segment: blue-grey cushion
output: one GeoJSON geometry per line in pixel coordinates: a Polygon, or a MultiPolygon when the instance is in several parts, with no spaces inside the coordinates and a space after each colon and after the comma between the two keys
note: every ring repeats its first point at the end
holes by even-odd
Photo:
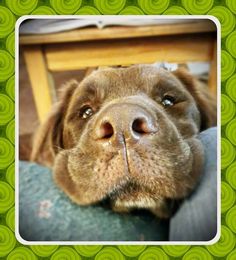
{"type": "MultiPolygon", "coordinates": [[[[169,238],[169,221],[160,220],[144,210],[127,214],[120,214],[112,212],[111,210],[100,206],[91,206],[83,207],[73,203],[53,182],[52,177],[51,170],[38,164],[21,161],[19,163],[19,232],[22,238],[29,241],[138,241],[142,240],[149,241],[167,241],[169,238]]],[[[199,135],[205,147],[206,159],[204,174],[207,178],[206,172],[216,171],[216,127],[205,131],[199,135]]],[[[185,233],[184,222],[191,223],[194,219],[189,220],[189,216],[198,217],[194,212],[190,198],[179,210],[171,222],[171,226],[170,235],[171,239],[176,240],[175,234],[185,233]]],[[[213,217],[214,224],[216,213],[216,191],[215,188],[207,200],[214,215],[209,216],[210,212],[204,215],[207,222],[212,220],[208,217],[213,217]]],[[[200,181],[208,184],[204,186],[215,186],[216,174],[214,173],[208,182],[205,177],[200,181]]],[[[199,197],[197,191],[192,197],[199,197]]],[[[201,192],[201,182],[198,188],[201,192]]],[[[199,204],[199,200],[195,203],[199,204]]],[[[195,221],[199,224],[201,222],[195,221]]]]}
{"type": "Polygon", "coordinates": [[[151,241],[168,240],[168,221],[158,220],[149,213],[144,211],[130,214],[118,214],[113,212],[109,209],[99,206],[79,206],[71,201],[53,182],[52,178],[51,169],[32,163],[21,161],[19,164],[19,218],[19,232],[22,238],[29,241],[137,241],[144,240],[151,241]]]}
{"type": "Polygon", "coordinates": [[[198,136],[204,145],[205,160],[204,165],[204,171],[201,177],[199,184],[191,196],[185,199],[185,200],[170,222],[170,235],[169,239],[172,241],[210,241],[216,236],[217,230],[217,128],[215,127],[203,132],[198,136]]]}

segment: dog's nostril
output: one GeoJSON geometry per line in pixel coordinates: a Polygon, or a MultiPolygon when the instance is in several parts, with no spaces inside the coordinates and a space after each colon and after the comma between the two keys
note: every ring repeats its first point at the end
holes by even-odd
{"type": "Polygon", "coordinates": [[[152,130],[145,118],[139,118],[135,119],[132,125],[132,130],[137,133],[142,134],[147,134],[152,132],[152,130]]]}
{"type": "Polygon", "coordinates": [[[112,125],[108,122],[106,122],[101,125],[101,130],[102,134],[101,138],[106,139],[111,138],[113,136],[114,132],[112,125]]]}
{"type": "Polygon", "coordinates": [[[132,125],[132,129],[133,131],[138,133],[143,134],[147,133],[147,129],[145,120],[141,118],[137,118],[139,119],[135,119],[132,125]]]}

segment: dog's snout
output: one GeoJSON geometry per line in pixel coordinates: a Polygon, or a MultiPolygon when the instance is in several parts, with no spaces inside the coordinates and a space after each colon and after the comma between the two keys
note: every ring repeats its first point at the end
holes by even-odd
{"type": "Polygon", "coordinates": [[[126,143],[130,143],[135,142],[142,138],[144,135],[148,135],[156,132],[157,128],[155,125],[155,120],[153,115],[146,111],[142,108],[138,106],[127,104],[117,106],[119,105],[113,105],[108,108],[100,114],[98,119],[95,125],[95,139],[105,142],[109,142],[113,144],[116,144],[124,141],[125,138],[126,143]]]}

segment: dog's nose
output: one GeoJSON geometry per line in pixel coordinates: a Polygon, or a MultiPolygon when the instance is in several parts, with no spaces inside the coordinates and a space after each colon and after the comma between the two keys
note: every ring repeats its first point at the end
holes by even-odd
{"type": "Polygon", "coordinates": [[[103,111],[100,115],[95,127],[95,133],[96,139],[105,142],[111,142],[115,144],[125,141],[129,143],[137,141],[144,136],[152,134],[156,132],[157,128],[155,124],[154,116],[149,113],[145,109],[133,104],[116,104],[109,107],[103,111]]]}
{"type": "MultiPolygon", "coordinates": [[[[153,132],[153,129],[146,119],[147,118],[136,118],[130,123],[132,124],[127,124],[127,126],[131,125],[130,134],[140,134],[138,135],[148,134],[153,132]]],[[[103,122],[100,127],[99,136],[100,139],[107,139],[111,138],[114,134],[118,133],[116,124],[108,122],[114,120],[108,120],[110,121],[103,122]]],[[[127,130],[125,129],[119,129],[122,130],[127,130]]],[[[123,131],[126,132],[128,131],[123,131]]]]}

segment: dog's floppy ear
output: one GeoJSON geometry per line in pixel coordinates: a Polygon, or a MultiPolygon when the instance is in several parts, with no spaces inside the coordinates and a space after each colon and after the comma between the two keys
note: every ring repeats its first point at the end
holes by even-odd
{"type": "Polygon", "coordinates": [[[31,155],[31,160],[51,166],[55,156],[61,149],[63,149],[65,144],[63,138],[64,119],[69,103],[71,97],[78,84],[77,80],[73,80],[64,85],[61,89],[60,97],[58,102],[54,104],[50,113],[44,122],[39,128],[36,133],[33,140],[33,147],[31,155]]]}
{"type": "Polygon", "coordinates": [[[196,78],[197,77],[191,75],[185,68],[180,68],[173,72],[173,73],[183,84],[193,97],[194,98],[201,115],[201,124],[200,129],[201,131],[206,129],[212,126],[216,125],[217,119],[217,115],[216,100],[209,91],[207,85],[202,82],[196,78]]]}

